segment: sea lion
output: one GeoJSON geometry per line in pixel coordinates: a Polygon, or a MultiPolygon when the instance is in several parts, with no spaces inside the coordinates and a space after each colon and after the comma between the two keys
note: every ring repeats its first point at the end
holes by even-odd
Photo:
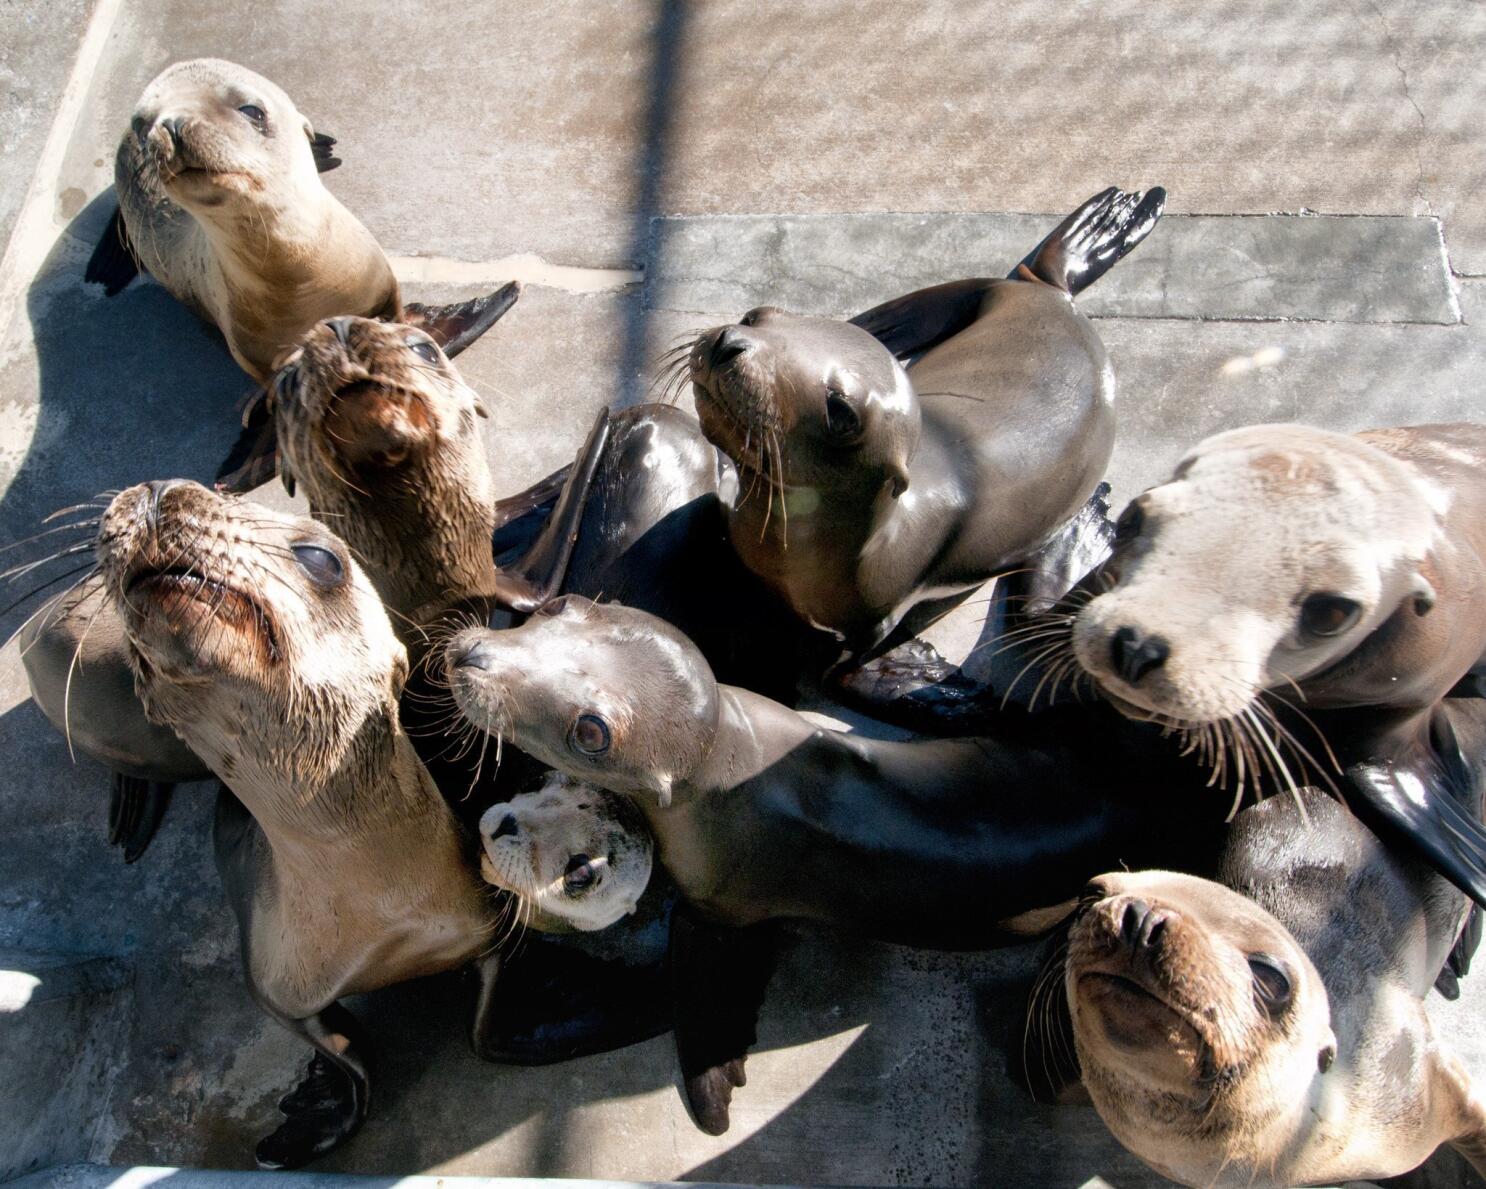
{"type": "Polygon", "coordinates": [[[370,1085],[365,1039],[339,998],[465,964],[489,943],[494,911],[459,827],[399,723],[398,700],[408,661],[378,597],[341,542],[316,521],[217,496],[192,482],[176,481],[130,487],[108,505],[98,537],[98,560],[108,597],[121,615],[139,695],[151,719],[176,731],[233,792],[219,796],[215,830],[217,863],[239,924],[244,968],[252,994],[267,1013],[312,1045],[317,1053],[304,1084],[280,1103],[286,1120],[257,1146],[260,1167],[295,1167],[346,1142],[365,1119],[370,1085]]]}
{"type": "MultiPolygon", "coordinates": [[[[1486,1174],[1486,1108],[1465,1067],[1433,1032],[1422,1002],[1460,932],[1468,902],[1422,864],[1390,851],[1339,803],[1311,788],[1297,798],[1274,797],[1241,813],[1223,840],[1215,881],[1166,871],[1116,872],[1093,880],[1070,931],[1060,986],[1056,965],[1048,974],[1049,993],[1065,997],[1083,1086],[1117,1139],[1162,1175],[1191,1186],[1283,1186],[1372,1180],[1408,1172],[1447,1142],[1486,1174]]],[[[1476,703],[1438,710],[1471,732],[1472,770],[1479,772],[1484,710],[1476,703]]],[[[1479,813],[1479,782],[1471,791],[1471,812],[1479,813]]]]}
{"type": "Polygon", "coordinates": [[[968,280],[921,290],[871,309],[846,323],[761,307],[694,340],[684,362],[703,430],[740,470],[739,496],[728,508],[729,536],[744,563],[809,623],[837,635],[847,656],[863,654],[915,634],[999,571],[1027,564],[1092,496],[1110,457],[1114,430],[1114,377],[1105,348],[1071,299],[1150,233],[1165,202],[1157,187],[1142,195],[1107,189],[1073,212],[1006,280],[968,280]]]}
{"type": "Polygon", "coordinates": [[[1456,423],[1373,430],[1351,435],[1299,425],[1261,425],[1225,432],[1200,443],[1178,464],[1172,479],[1132,500],[1117,524],[1115,552],[1057,618],[1062,637],[1043,636],[1052,664],[1075,663],[1103,697],[1131,717],[1159,722],[1207,752],[1214,762],[1283,785],[1340,777],[1348,803],[1359,803],[1386,837],[1404,839],[1478,902],[1486,902],[1486,832],[1439,787],[1427,729],[1434,706],[1450,692],[1480,694],[1486,636],[1486,427],[1456,423]]]}
{"type": "Polygon", "coordinates": [[[552,773],[542,787],[488,808],[480,820],[481,872],[487,881],[519,897],[535,928],[550,927],[549,921],[587,932],[605,929],[634,912],[651,878],[653,842],[644,819],[628,798],[552,773]]]}
{"type": "Polygon", "coordinates": [[[718,684],[697,648],[671,625],[635,609],[566,595],[509,630],[468,629],[450,638],[445,654],[453,695],[469,721],[580,782],[634,796],[653,834],[659,857],[687,908],[672,924],[677,1040],[690,1105],[700,1126],[714,1134],[726,1129],[731,1086],[737,1085],[772,960],[771,934],[754,927],[781,921],[815,922],[863,936],[930,948],[972,949],[1013,943],[1055,923],[1102,857],[1127,861],[1181,846],[1185,831],[1200,834],[1221,820],[1226,802],[1190,795],[1196,768],[1166,745],[1157,729],[1130,723],[1103,706],[1008,720],[995,735],[889,743],[822,729],[800,714],[743,688],[718,684]]]}
{"type": "MultiPolygon", "coordinates": [[[[520,290],[514,282],[486,297],[441,307],[405,304],[388,260],[369,231],[325,187],[318,174],[341,163],[331,154],[334,138],[316,131],[280,87],[249,69],[219,59],[198,59],[170,65],[147,86],[121,139],[114,167],[119,206],[85,271],[85,280],[103,284],[110,295],[122,290],[142,266],[179,300],[220,330],[234,359],[256,382],[265,383],[281,355],[321,318],[350,314],[417,323],[455,355],[503,316],[520,290]]],[[[271,453],[260,409],[221,471],[240,489],[262,482],[271,453]]]]}

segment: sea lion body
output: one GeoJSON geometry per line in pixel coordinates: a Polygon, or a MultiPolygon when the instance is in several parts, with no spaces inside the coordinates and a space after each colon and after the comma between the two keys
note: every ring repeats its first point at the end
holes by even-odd
{"type": "MultiPolygon", "coordinates": [[[[1463,1066],[1435,1036],[1422,1003],[1461,932],[1469,902],[1426,866],[1385,846],[1339,803],[1313,789],[1295,797],[1273,797],[1242,812],[1225,835],[1209,880],[1164,872],[1118,873],[1096,879],[1070,932],[1065,984],[1082,1078],[1097,1109],[1118,1139],[1163,1175],[1192,1186],[1330,1184],[1394,1176],[1420,1165],[1442,1143],[1453,1143],[1481,1170],[1486,1167],[1486,1111],[1463,1066]]],[[[1486,712],[1476,703],[1455,702],[1434,712],[1450,721],[1470,757],[1465,809],[1478,816],[1486,712]]]]}
{"type": "Polygon", "coordinates": [[[1112,450],[1114,376],[1093,326],[1075,309],[1071,296],[1142,239],[1158,217],[1164,194],[1126,195],[1107,190],[1067,219],[1010,279],[955,282],[906,295],[843,323],[761,307],[696,339],[686,363],[703,429],[740,469],[739,495],[728,510],[730,537],[747,566],[811,625],[836,634],[848,655],[869,652],[892,637],[914,634],[1000,570],[1033,559],[1092,495],[1112,450]],[[1094,244],[1118,246],[1097,270],[1070,267],[1071,259],[1087,263],[1094,244]]]}
{"type": "Polygon", "coordinates": [[[314,1109],[297,1094],[284,1099],[285,1123],[258,1147],[260,1164],[291,1167],[347,1140],[366,1115],[368,1080],[360,1038],[337,998],[463,964],[486,947],[494,921],[493,904],[476,874],[473,852],[399,723],[397,703],[408,661],[377,596],[342,544],[317,522],[226,499],[184,481],[131,487],[113,500],[103,517],[97,550],[104,586],[124,625],[138,695],[151,721],[171,727],[233,792],[218,799],[217,862],[238,920],[245,971],[255,998],[270,1014],[310,1042],[320,1054],[312,1079],[332,1080],[314,1109]]]}
{"type": "Polygon", "coordinates": [[[266,380],[278,356],[319,320],[342,313],[395,318],[401,311],[399,288],[387,259],[369,231],[326,189],[319,177],[311,124],[277,85],[240,66],[213,58],[173,64],[147,86],[116,155],[116,187],[128,239],[139,260],[172,294],[222,331],[234,359],[256,380],[266,380]]]}

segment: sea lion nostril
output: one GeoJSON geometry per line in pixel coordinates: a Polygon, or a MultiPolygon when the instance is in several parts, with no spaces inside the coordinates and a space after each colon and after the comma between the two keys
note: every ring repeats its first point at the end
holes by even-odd
{"type": "Polygon", "coordinates": [[[146,484],[149,493],[148,522],[152,529],[158,527],[162,501],[169,492],[178,487],[185,485],[186,481],[179,479],[158,481],[151,481],[146,484]]]}
{"type": "Polygon", "coordinates": [[[518,823],[514,814],[508,813],[503,816],[489,837],[493,840],[506,836],[515,836],[518,831],[518,823]]]}
{"type": "Polygon", "coordinates": [[[348,316],[341,316],[328,319],[325,322],[342,346],[349,347],[348,335],[350,327],[354,319],[348,316]]]}
{"type": "Polygon", "coordinates": [[[750,345],[748,339],[734,327],[728,327],[721,332],[714,342],[710,355],[710,363],[714,368],[744,353],[750,345]]]}
{"type": "Polygon", "coordinates": [[[1133,947],[1139,946],[1143,925],[1150,912],[1150,906],[1142,900],[1134,899],[1127,902],[1121,916],[1120,936],[1122,940],[1133,947]]]}
{"type": "Polygon", "coordinates": [[[1170,655],[1169,643],[1161,636],[1144,637],[1133,627],[1126,625],[1116,630],[1110,640],[1110,657],[1112,669],[1124,680],[1131,685],[1137,684],[1149,672],[1161,667],[1170,655]]]}
{"type": "Polygon", "coordinates": [[[493,667],[494,657],[493,652],[484,642],[478,642],[468,646],[454,654],[451,659],[453,668],[460,669],[468,669],[472,668],[487,671],[493,667]]]}
{"type": "Polygon", "coordinates": [[[175,116],[173,117],[159,119],[156,126],[165,130],[169,136],[174,147],[179,150],[182,140],[182,135],[185,122],[184,117],[175,116]]]}

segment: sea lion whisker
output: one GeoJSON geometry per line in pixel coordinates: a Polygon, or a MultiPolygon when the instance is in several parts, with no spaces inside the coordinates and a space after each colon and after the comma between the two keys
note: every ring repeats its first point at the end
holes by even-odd
{"type": "Polygon", "coordinates": [[[31,598],[55,585],[68,579],[83,575],[83,578],[73,583],[74,589],[90,573],[96,569],[96,563],[91,562],[85,565],[75,568],[55,577],[28,591],[0,609],[0,616],[7,614],[31,598]]]}
{"type": "Polygon", "coordinates": [[[1009,684],[1001,700],[1001,707],[1003,711],[1009,703],[1012,694],[1022,678],[1028,671],[1033,669],[1047,657],[1056,654],[1065,644],[1060,640],[1044,647],[1031,658],[1016,675],[1009,684]]]}
{"type": "Polygon", "coordinates": [[[0,580],[13,580],[56,561],[94,550],[96,546],[93,538],[66,546],[42,558],[29,562],[19,564],[0,573],[0,580]]]}
{"type": "Polygon", "coordinates": [[[101,516],[89,519],[75,522],[46,529],[31,536],[0,546],[0,553],[32,543],[43,538],[63,532],[87,529],[95,532],[101,522],[101,516]]]}

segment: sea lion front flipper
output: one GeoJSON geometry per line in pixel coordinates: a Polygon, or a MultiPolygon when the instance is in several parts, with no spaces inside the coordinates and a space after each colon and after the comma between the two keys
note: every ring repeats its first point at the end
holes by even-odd
{"type": "Polygon", "coordinates": [[[1101,480],[1083,507],[1035,554],[1003,578],[1008,602],[1008,619],[1017,622],[1048,613],[1083,579],[1108,559],[1112,552],[1115,538],[1115,526],[1109,515],[1110,484],[1101,480]]]}
{"type": "Polygon", "coordinates": [[[298,1021],[275,1016],[284,1026],[310,1043],[316,1051],[301,1082],[278,1103],[285,1122],[257,1144],[255,1155],[258,1166],[266,1170],[296,1169],[344,1144],[357,1133],[368,1112],[371,1080],[363,1031],[353,1015],[337,1002],[315,1015],[298,1021]]]}
{"type": "Polygon", "coordinates": [[[484,296],[442,306],[428,306],[422,303],[408,303],[404,308],[401,320],[407,324],[423,329],[439,343],[446,356],[453,358],[477,340],[515,304],[521,293],[521,282],[513,280],[492,293],[484,296]]]}
{"type": "Polygon", "coordinates": [[[1445,785],[1441,772],[1387,762],[1360,762],[1346,769],[1341,792],[1350,804],[1354,796],[1394,837],[1479,905],[1486,905],[1486,829],[1476,817],[1467,811],[1445,785]]]}
{"type": "Polygon", "coordinates": [[[571,470],[571,463],[565,465],[523,491],[496,501],[492,539],[492,552],[498,566],[509,565],[530,546],[540,532],[564,486],[571,470]]]}
{"type": "Polygon", "coordinates": [[[105,296],[116,296],[142,271],[131,242],[121,209],[117,207],[85,267],[84,282],[104,285],[105,296]]]}
{"type": "Polygon", "coordinates": [[[876,337],[898,360],[906,362],[964,330],[979,317],[987,293],[993,281],[982,278],[951,282],[923,289],[890,300],[857,315],[848,321],[876,337]]]}
{"type": "MultiPolygon", "coordinates": [[[[218,491],[239,494],[247,493],[268,482],[278,473],[279,467],[275,419],[265,398],[252,401],[245,411],[242,431],[219,468],[214,484],[218,491]]],[[[292,476],[284,475],[285,490],[292,496],[294,492],[292,476]]]]}
{"type": "Polygon", "coordinates": [[[1144,192],[1124,192],[1112,186],[1091,197],[1064,220],[1018,265],[1011,275],[1041,281],[1074,296],[1099,279],[1113,265],[1142,242],[1162,215],[1166,198],[1164,189],[1158,186],[1144,192]]]}
{"type": "Polygon", "coordinates": [[[134,863],[147,849],[169,805],[174,784],[147,780],[115,773],[112,780],[109,810],[109,844],[123,848],[125,864],[134,863]]]}
{"type": "Polygon", "coordinates": [[[471,1031],[471,1044],[477,1057],[491,1063],[530,1066],[550,1064],[618,1049],[660,1036],[671,1028],[664,962],[632,964],[616,959],[603,959],[528,933],[515,955],[491,955],[475,965],[480,984],[471,1031]]]}
{"type": "Polygon", "coordinates": [[[748,1051],[755,1042],[758,1013],[778,959],[778,933],[767,924],[742,929],[727,929],[705,925],[676,910],[671,917],[670,958],[673,995],[675,1039],[686,1101],[695,1124],[708,1135],[721,1135],[729,1129],[732,1092],[746,1083],[744,1066],[748,1051]]]}
{"type": "Polygon", "coordinates": [[[1486,698],[1486,656],[1472,666],[1446,694],[1446,698],[1486,698]]]}
{"type": "Polygon", "coordinates": [[[579,455],[569,470],[557,502],[539,534],[514,568],[497,573],[495,597],[513,611],[529,614],[560,592],[583,519],[588,496],[608,444],[611,423],[607,409],[601,409],[579,455]]]}
{"type": "Polygon", "coordinates": [[[1458,998],[1460,993],[1459,983],[1469,972],[1472,960],[1482,938],[1483,911],[1479,905],[1472,903],[1460,934],[1435,982],[1435,989],[1445,998],[1452,1001],[1458,998]]]}
{"type": "Polygon", "coordinates": [[[333,155],[333,147],[337,142],[336,138],[323,132],[309,132],[308,136],[317,171],[323,173],[332,170],[342,164],[342,160],[333,155]]]}

